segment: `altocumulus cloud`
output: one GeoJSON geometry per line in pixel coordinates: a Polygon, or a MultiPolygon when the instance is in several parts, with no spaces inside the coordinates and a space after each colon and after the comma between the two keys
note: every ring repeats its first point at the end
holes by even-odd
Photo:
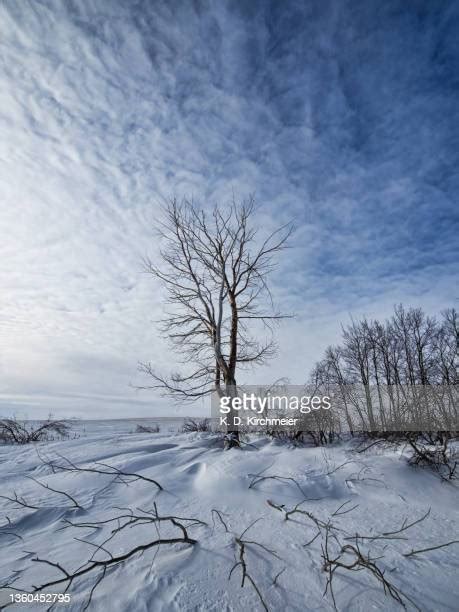
{"type": "Polygon", "coordinates": [[[3,0],[0,4],[0,339],[0,411],[42,416],[51,408],[55,413],[93,416],[146,415],[167,409],[155,395],[136,394],[127,384],[136,381],[136,361],[150,359],[166,369],[171,360],[152,323],[161,313],[161,292],[141,272],[141,256],[157,252],[152,232],[161,200],[192,195],[204,204],[254,193],[260,205],[259,223],[268,227],[295,218],[295,242],[274,278],[274,295],[280,306],[299,315],[279,329],[280,353],[273,365],[256,375],[260,382],[282,375],[301,383],[312,363],[350,315],[384,316],[392,304],[402,300],[434,311],[457,301],[459,157],[459,3],[446,1],[212,2],[3,0]]]}

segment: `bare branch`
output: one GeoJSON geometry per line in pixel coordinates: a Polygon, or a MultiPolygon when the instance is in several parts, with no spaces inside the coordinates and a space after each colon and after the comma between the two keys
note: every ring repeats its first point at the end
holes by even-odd
{"type": "Polygon", "coordinates": [[[66,497],[72,502],[74,507],[79,509],[83,509],[83,507],[68,493],[67,492],[58,490],[51,487],[47,484],[43,483],[31,476],[25,476],[40,486],[46,489],[66,497]]]}

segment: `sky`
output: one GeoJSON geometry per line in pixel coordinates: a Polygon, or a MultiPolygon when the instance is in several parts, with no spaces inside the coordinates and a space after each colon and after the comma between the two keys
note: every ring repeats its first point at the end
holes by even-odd
{"type": "Polygon", "coordinates": [[[268,366],[253,372],[243,382],[262,384],[283,376],[301,385],[328,344],[339,342],[340,326],[356,316],[387,317],[396,302],[422,307],[431,314],[458,304],[459,207],[459,1],[260,1],[0,0],[0,414],[42,418],[50,412],[59,417],[107,418],[196,414],[208,411],[208,400],[181,407],[155,393],[132,388],[147,382],[137,371],[137,362],[149,360],[162,371],[176,370],[175,357],[156,328],[165,301],[161,288],[142,269],[142,257],[158,255],[156,228],[161,205],[172,197],[191,197],[205,208],[254,195],[259,207],[256,221],[261,231],[293,219],[296,231],[271,280],[277,306],[296,315],[278,328],[279,355],[268,366]]]}

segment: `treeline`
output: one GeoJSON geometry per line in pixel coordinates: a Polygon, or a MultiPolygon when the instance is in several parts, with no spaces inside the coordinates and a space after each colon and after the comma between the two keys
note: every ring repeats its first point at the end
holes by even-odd
{"type": "Polygon", "coordinates": [[[343,328],[341,345],[328,347],[324,357],[313,369],[312,382],[316,388],[332,396],[334,408],[326,418],[328,430],[337,431],[364,432],[374,434],[425,431],[456,431],[458,424],[457,387],[458,373],[459,320],[457,312],[453,309],[444,310],[439,317],[428,316],[419,308],[406,309],[401,305],[394,308],[394,313],[387,321],[367,320],[355,321],[343,328]]]}
{"type": "Polygon", "coordinates": [[[437,317],[428,316],[419,308],[405,308],[401,305],[395,307],[392,317],[383,322],[364,319],[344,327],[341,344],[328,347],[324,357],[314,368],[313,377],[314,382],[342,385],[357,384],[370,385],[453,385],[459,382],[458,370],[459,366],[459,320],[457,311],[453,308],[445,310],[437,317]]]}

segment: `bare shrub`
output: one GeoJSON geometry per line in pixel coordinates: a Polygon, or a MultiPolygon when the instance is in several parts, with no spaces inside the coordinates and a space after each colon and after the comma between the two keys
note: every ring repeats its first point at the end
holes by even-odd
{"type": "Polygon", "coordinates": [[[458,464],[459,454],[456,448],[451,445],[452,435],[448,432],[438,432],[435,434],[429,433],[417,435],[412,433],[406,434],[406,439],[413,452],[409,460],[410,465],[430,468],[437,472],[444,480],[451,480],[457,478],[458,474],[457,470],[458,464]]]}
{"type": "Polygon", "coordinates": [[[54,420],[50,415],[47,420],[43,422],[34,422],[21,421],[15,418],[5,418],[0,420],[0,443],[9,444],[25,444],[35,442],[66,438],[69,436],[70,426],[68,422],[61,420],[54,420]]]}
{"type": "Polygon", "coordinates": [[[360,444],[356,448],[356,452],[363,453],[377,446],[384,449],[399,448],[403,444],[407,444],[413,452],[408,459],[409,466],[430,468],[445,480],[452,480],[458,478],[459,450],[457,445],[458,431],[397,431],[395,432],[379,432],[372,436],[364,433],[360,444]],[[368,439],[372,440],[367,444],[368,439]]]}
{"type": "Polygon", "coordinates": [[[150,426],[142,425],[138,424],[136,428],[135,433],[159,433],[160,429],[159,425],[157,424],[150,426]]]}
{"type": "Polygon", "coordinates": [[[211,420],[207,418],[198,419],[191,418],[187,418],[184,422],[182,428],[182,432],[186,433],[195,432],[211,432],[211,420]]]}
{"type": "Polygon", "coordinates": [[[331,430],[326,431],[321,429],[314,430],[289,429],[291,430],[268,430],[267,435],[273,438],[287,442],[295,446],[299,446],[308,442],[317,447],[329,444],[340,438],[339,434],[331,430]]]}

